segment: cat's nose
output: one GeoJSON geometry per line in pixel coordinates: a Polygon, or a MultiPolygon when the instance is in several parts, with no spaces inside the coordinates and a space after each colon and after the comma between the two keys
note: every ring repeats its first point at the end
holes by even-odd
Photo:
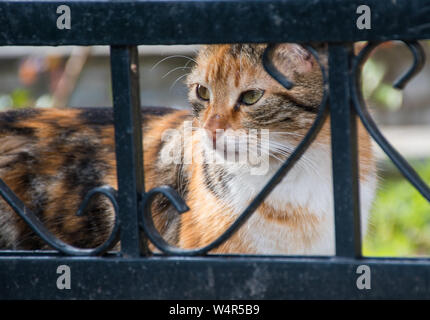
{"type": "Polygon", "coordinates": [[[216,144],[217,135],[220,135],[224,131],[230,127],[227,120],[226,120],[225,116],[219,114],[215,114],[210,117],[209,118],[204,125],[204,127],[210,134],[212,138],[214,145],[216,144]]]}

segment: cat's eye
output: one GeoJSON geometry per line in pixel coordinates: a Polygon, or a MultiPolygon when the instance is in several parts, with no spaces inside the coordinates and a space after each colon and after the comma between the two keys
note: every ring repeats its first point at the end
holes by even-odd
{"type": "Polygon", "coordinates": [[[209,89],[201,85],[197,85],[196,92],[198,97],[203,100],[206,101],[208,101],[210,98],[210,94],[209,89]]]}
{"type": "Polygon", "coordinates": [[[264,91],[262,90],[248,90],[250,91],[243,92],[240,97],[239,100],[239,102],[244,104],[246,105],[250,105],[254,104],[260,100],[264,93],[264,91]]]}

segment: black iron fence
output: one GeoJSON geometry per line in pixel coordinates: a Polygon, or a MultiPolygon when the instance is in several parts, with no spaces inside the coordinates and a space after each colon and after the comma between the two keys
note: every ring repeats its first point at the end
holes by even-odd
{"type": "MultiPolygon", "coordinates": [[[[388,40],[401,40],[410,49],[414,58],[412,67],[394,85],[400,89],[420,70],[426,58],[417,40],[430,38],[430,0],[365,1],[347,0],[317,0],[234,1],[0,1],[0,45],[110,45],[118,184],[118,191],[106,186],[89,191],[81,206],[82,210],[94,194],[102,194],[112,202],[116,215],[116,222],[110,238],[96,249],[79,249],[64,243],[52,235],[0,179],[0,194],[39,236],[56,250],[47,252],[0,251],[0,298],[168,298],[172,299],[197,298],[301,298],[430,298],[430,259],[379,259],[362,257],[359,212],[356,119],[357,114],[370,134],[418,191],[430,202],[430,189],[382,135],[369,115],[360,90],[360,68],[367,55],[381,42],[388,40]],[[234,43],[239,42],[296,43],[325,42],[329,43],[329,71],[324,75],[325,94],[315,121],[306,136],[274,176],[232,226],[219,238],[204,248],[184,250],[170,246],[161,237],[153,224],[150,205],[154,196],[161,193],[173,204],[179,214],[187,209],[186,204],[173,189],[163,186],[147,191],[144,187],[142,140],[137,51],[137,44],[156,44],[234,43]],[[219,245],[241,226],[305,151],[317,134],[328,113],[331,119],[336,249],[336,255],[332,257],[239,256],[205,255],[208,251],[219,245]],[[59,289],[57,282],[59,266],[67,266],[71,272],[72,282],[71,289],[59,289]],[[370,10],[371,24],[364,27],[357,26],[357,8],[363,4],[370,10]],[[70,27],[58,28],[57,19],[64,10],[57,11],[58,7],[66,5],[70,13],[70,27]],[[362,264],[371,274],[371,285],[364,287],[356,286],[362,264]],[[163,254],[143,255],[148,251],[146,241],[141,241],[140,230],[163,254]],[[371,41],[356,57],[352,50],[353,43],[362,40],[371,41]],[[122,251],[117,254],[107,252],[120,239],[122,251]]],[[[266,71],[285,87],[294,85],[277,72],[267,54],[273,47],[269,45],[262,60],[266,71]]]]}

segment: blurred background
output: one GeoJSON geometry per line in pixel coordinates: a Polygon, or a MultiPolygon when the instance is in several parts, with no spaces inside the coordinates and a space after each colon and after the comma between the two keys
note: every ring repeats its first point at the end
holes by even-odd
{"type": "MultiPolygon", "coordinates": [[[[112,105],[109,52],[109,48],[104,46],[86,47],[0,47],[0,110],[31,107],[35,108],[98,107],[112,105]]],[[[378,48],[365,65],[363,76],[363,92],[376,121],[387,138],[412,165],[425,181],[430,184],[430,62],[426,64],[425,69],[409,83],[405,90],[401,91],[392,88],[392,82],[410,67],[412,60],[411,54],[401,43],[389,42],[378,48]]],[[[409,257],[430,256],[430,205],[403,177],[378,147],[376,146],[380,179],[377,197],[373,207],[369,229],[364,244],[364,256],[405,256],[409,257]]],[[[140,46],[139,50],[140,58],[140,87],[142,106],[168,106],[178,108],[187,108],[187,91],[183,81],[193,65],[198,46],[140,46]]],[[[430,60],[430,41],[422,41],[428,57],[430,60]]]]}

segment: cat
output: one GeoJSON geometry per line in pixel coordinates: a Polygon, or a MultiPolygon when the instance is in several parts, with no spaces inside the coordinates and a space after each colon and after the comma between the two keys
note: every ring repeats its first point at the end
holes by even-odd
{"type": "MultiPolygon", "coordinates": [[[[261,63],[266,44],[202,45],[196,58],[196,63],[187,78],[191,110],[178,110],[167,108],[142,108],[145,185],[147,190],[162,185],[168,185],[176,189],[191,209],[180,216],[165,198],[158,196],[152,206],[155,225],[169,244],[185,248],[196,248],[206,245],[217,238],[242,212],[298,144],[314,121],[323,95],[323,82],[320,66],[308,50],[298,44],[278,44],[272,56],[275,66],[295,85],[288,91],[267,74],[261,63]],[[248,151],[246,161],[236,161],[242,150],[248,151]],[[250,155],[250,145],[259,151],[250,155]]],[[[72,245],[84,248],[93,248],[104,242],[111,232],[114,221],[113,211],[108,201],[101,196],[92,201],[84,216],[76,216],[77,209],[86,193],[92,188],[107,184],[117,189],[113,118],[110,108],[76,109],[31,109],[0,112],[0,176],[55,236],[72,245]]],[[[211,253],[311,255],[335,255],[330,124],[328,118],[316,139],[287,175],[239,230],[211,253]]],[[[4,200],[0,200],[0,249],[49,249],[11,209],[4,200]]],[[[377,183],[375,161],[369,135],[359,123],[358,128],[361,220],[364,234],[377,183]]],[[[326,65],[326,54],[321,55],[321,62],[326,65]]]]}

